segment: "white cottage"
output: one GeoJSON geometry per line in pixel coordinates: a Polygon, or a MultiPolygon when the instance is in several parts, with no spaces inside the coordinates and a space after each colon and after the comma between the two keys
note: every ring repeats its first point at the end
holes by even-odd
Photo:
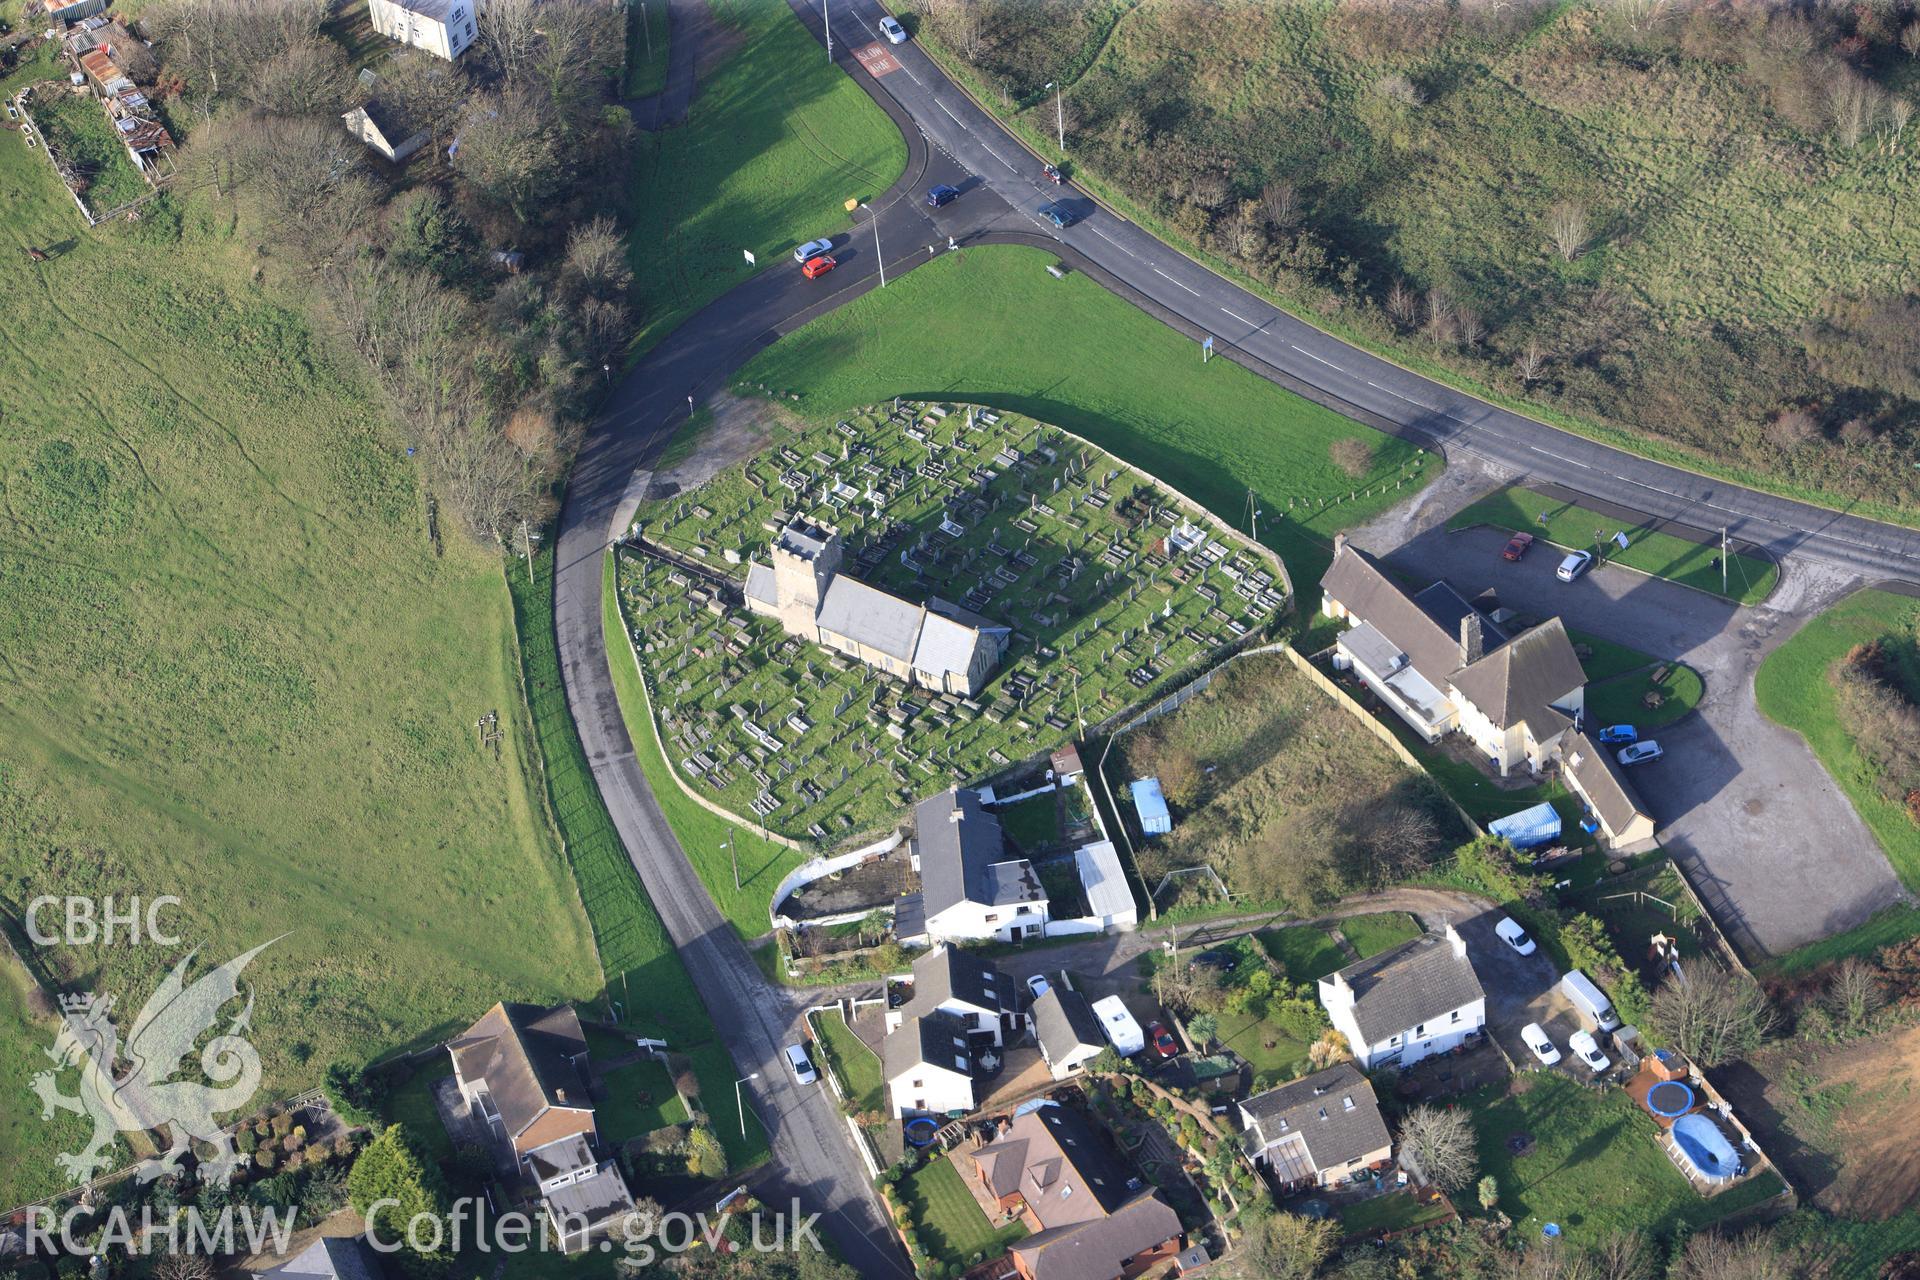
{"type": "Polygon", "coordinates": [[[1317,994],[1333,1025],[1346,1038],[1360,1067],[1368,1069],[1383,1065],[1405,1066],[1455,1048],[1485,1027],[1485,997],[1460,934],[1449,924],[1439,933],[1428,933],[1320,979],[1317,994]]]}

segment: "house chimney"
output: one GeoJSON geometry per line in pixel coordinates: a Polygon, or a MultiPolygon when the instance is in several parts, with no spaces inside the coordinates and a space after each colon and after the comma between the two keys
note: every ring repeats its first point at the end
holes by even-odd
{"type": "Polygon", "coordinates": [[[1348,539],[1346,533],[1342,532],[1336,534],[1333,541],[1333,548],[1334,556],[1337,558],[1346,547],[1348,539]]]}
{"type": "Polygon", "coordinates": [[[1449,920],[1443,927],[1443,935],[1451,945],[1455,955],[1463,960],[1467,955],[1467,947],[1463,939],[1449,920]]]}
{"type": "Polygon", "coordinates": [[[1476,611],[1470,611],[1460,621],[1460,649],[1462,666],[1470,665],[1485,655],[1485,639],[1484,626],[1480,614],[1476,611]]]}

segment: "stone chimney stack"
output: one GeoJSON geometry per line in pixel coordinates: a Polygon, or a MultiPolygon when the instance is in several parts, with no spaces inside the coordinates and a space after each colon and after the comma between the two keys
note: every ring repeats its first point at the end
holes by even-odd
{"type": "Polygon", "coordinates": [[[1451,923],[1447,922],[1443,928],[1443,934],[1450,944],[1456,956],[1464,959],[1467,955],[1467,947],[1465,941],[1451,923]]]}
{"type": "Polygon", "coordinates": [[[1333,541],[1333,552],[1336,559],[1344,549],[1348,540],[1346,533],[1342,532],[1336,534],[1333,541]]]}
{"type": "Polygon", "coordinates": [[[1461,666],[1469,665],[1483,657],[1486,651],[1484,626],[1480,613],[1471,610],[1460,622],[1460,644],[1461,666]]]}

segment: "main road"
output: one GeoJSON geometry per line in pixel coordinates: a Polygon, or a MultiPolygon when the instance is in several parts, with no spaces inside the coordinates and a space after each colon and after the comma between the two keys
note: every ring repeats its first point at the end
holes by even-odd
{"type": "MultiPolygon", "coordinates": [[[[1042,243],[1119,295],[1192,335],[1213,335],[1219,350],[1272,380],[1381,429],[1657,515],[1729,532],[1783,556],[1816,557],[1870,577],[1920,581],[1920,533],[1767,495],[1614,450],[1481,402],[1338,341],[1238,288],[1081,196],[1047,182],[1036,160],[911,44],[891,47],[891,65],[877,81],[855,60],[853,48],[879,42],[875,0],[838,0],[832,12],[835,60],[892,118],[908,141],[908,167],[901,181],[874,202],[884,243],[899,247],[887,273],[909,271],[947,241],[1042,243]],[[964,187],[964,197],[941,210],[926,210],[918,196],[935,181],[964,187]],[[1080,218],[1062,231],[1041,218],[1042,208],[1064,199],[1080,218]]],[[[797,1196],[808,1211],[818,1211],[848,1261],[865,1277],[906,1275],[907,1267],[831,1094],[795,1084],[781,1059],[781,1047],[800,1038],[801,1000],[766,980],[716,908],[666,823],[639,768],[611,683],[609,651],[600,621],[603,555],[637,502],[636,472],[687,418],[689,404],[717,389],[747,358],[786,332],[874,288],[877,262],[865,245],[864,223],[824,282],[806,282],[788,268],[765,271],[703,309],[656,346],[620,383],[584,441],[569,481],[556,550],[556,630],[569,703],[599,787],[627,850],[743,1077],[754,1110],[768,1130],[774,1157],[762,1194],[797,1196]]],[[[675,61],[693,62],[679,38],[697,0],[671,0],[675,61]]],[[[821,0],[789,0],[817,39],[822,36],[821,0]]]]}

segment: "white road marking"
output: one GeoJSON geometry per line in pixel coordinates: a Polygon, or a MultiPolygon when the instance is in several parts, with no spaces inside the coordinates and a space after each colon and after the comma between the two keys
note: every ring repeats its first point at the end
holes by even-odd
{"type": "Polygon", "coordinates": [[[1109,236],[1096,225],[1091,225],[1089,229],[1131,257],[1138,257],[1132,250],[1128,249],[1125,245],[1109,236]]]}
{"type": "Polygon", "coordinates": [[[952,119],[964,129],[966,128],[965,124],[960,119],[942,100],[935,99],[935,104],[952,119]]]}
{"type": "Polygon", "coordinates": [[[1289,344],[1291,348],[1328,367],[1344,373],[1346,371],[1339,366],[1295,344],[1289,344]]]}
{"type": "Polygon", "coordinates": [[[1422,401],[1416,400],[1381,384],[1368,379],[1367,384],[1397,398],[1432,412],[1441,414],[1450,418],[1453,416],[1437,406],[1422,401]]]}
{"type": "Polygon", "coordinates": [[[1199,296],[1198,291],[1169,275],[1157,268],[1153,268],[1154,273],[1184,289],[1195,296],[1199,296]]]}
{"type": "Polygon", "coordinates": [[[1018,172],[1017,168],[996,152],[991,148],[982,143],[982,147],[990,155],[1001,163],[1011,171],[1017,174],[1018,172]]]}
{"type": "Polygon", "coordinates": [[[1239,322],[1254,327],[1260,327],[1253,322],[1227,308],[1221,307],[1222,312],[1239,322]]]}

